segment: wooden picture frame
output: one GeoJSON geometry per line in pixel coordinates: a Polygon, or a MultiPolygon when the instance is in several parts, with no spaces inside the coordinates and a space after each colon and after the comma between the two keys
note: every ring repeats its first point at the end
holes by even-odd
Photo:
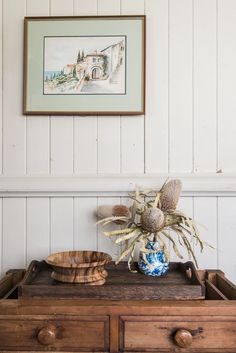
{"type": "Polygon", "coordinates": [[[24,87],[23,112],[27,115],[141,115],[145,113],[145,16],[133,16],[49,17],[26,17],[24,21],[24,87]]]}

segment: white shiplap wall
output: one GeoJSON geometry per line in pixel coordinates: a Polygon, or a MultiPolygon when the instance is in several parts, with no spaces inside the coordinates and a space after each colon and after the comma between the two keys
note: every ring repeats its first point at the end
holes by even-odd
{"type": "Polygon", "coordinates": [[[74,248],[79,249],[97,249],[110,252],[115,257],[119,250],[106,238],[102,236],[102,230],[95,226],[94,211],[99,204],[127,202],[124,196],[130,181],[140,176],[141,184],[153,185],[155,178],[150,176],[157,173],[157,186],[168,174],[182,175],[187,185],[179,206],[206,228],[200,228],[203,237],[217,249],[199,255],[200,267],[218,267],[224,270],[231,279],[236,281],[235,239],[236,227],[236,108],[235,91],[236,71],[236,0],[33,0],[2,0],[0,17],[2,32],[0,39],[0,73],[3,81],[0,87],[0,140],[0,169],[2,173],[0,180],[1,199],[0,204],[0,272],[4,273],[9,268],[27,266],[31,259],[41,258],[52,252],[74,248]],[[147,14],[147,82],[146,93],[147,107],[145,116],[88,117],[22,116],[23,16],[100,15],[111,15],[115,14],[147,14]]]}

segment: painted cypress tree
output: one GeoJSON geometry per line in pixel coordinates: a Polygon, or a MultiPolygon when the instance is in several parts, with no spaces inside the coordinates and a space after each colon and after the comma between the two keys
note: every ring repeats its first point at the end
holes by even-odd
{"type": "Polygon", "coordinates": [[[82,52],[81,62],[82,61],[84,60],[84,55],[85,57],[84,53],[84,49],[82,52]]]}
{"type": "Polygon", "coordinates": [[[76,64],[73,69],[73,77],[76,78],[76,64]]]}
{"type": "Polygon", "coordinates": [[[77,58],[77,62],[78,64],[81,60],[81,55],[79,50],[77,58]]]}

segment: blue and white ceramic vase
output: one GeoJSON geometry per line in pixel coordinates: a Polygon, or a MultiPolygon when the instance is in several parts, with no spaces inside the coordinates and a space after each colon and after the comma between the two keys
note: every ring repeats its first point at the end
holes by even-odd
{"type": "Polygon", "coordinates": [[[169,268],[169,263],[166,258],[163,250],[158,242],[148,242],[145,247],[146,250],[140,251],[139,259],[138,263],[138,267],[141,272],[146,275],[153,276],[161,276],[165,275],[169,268]]]}

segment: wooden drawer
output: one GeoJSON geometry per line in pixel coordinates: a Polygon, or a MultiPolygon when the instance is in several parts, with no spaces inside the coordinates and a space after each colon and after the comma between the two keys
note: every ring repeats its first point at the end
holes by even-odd
{"type": "Polygon", "coordinates": [[[109,316],[72,316],[64,318],[49,316],[48,317],[42,316],[28,316],[26,315],[13,318],[8,317],[8,318],[0,320],[0,350],[7,350],[38,351],[44,350],[77,351],[107,351],[109,347],[109,316]]]}
{"type": "Polygon", "coordinates": [[[236,317],[224,316],[168,316],[164,317],[156,316],[122,316],[120,319],[120,351],[138,351],[173,352],[203,352],[202,350],[209,352],[236,352],[236,317]]]}

